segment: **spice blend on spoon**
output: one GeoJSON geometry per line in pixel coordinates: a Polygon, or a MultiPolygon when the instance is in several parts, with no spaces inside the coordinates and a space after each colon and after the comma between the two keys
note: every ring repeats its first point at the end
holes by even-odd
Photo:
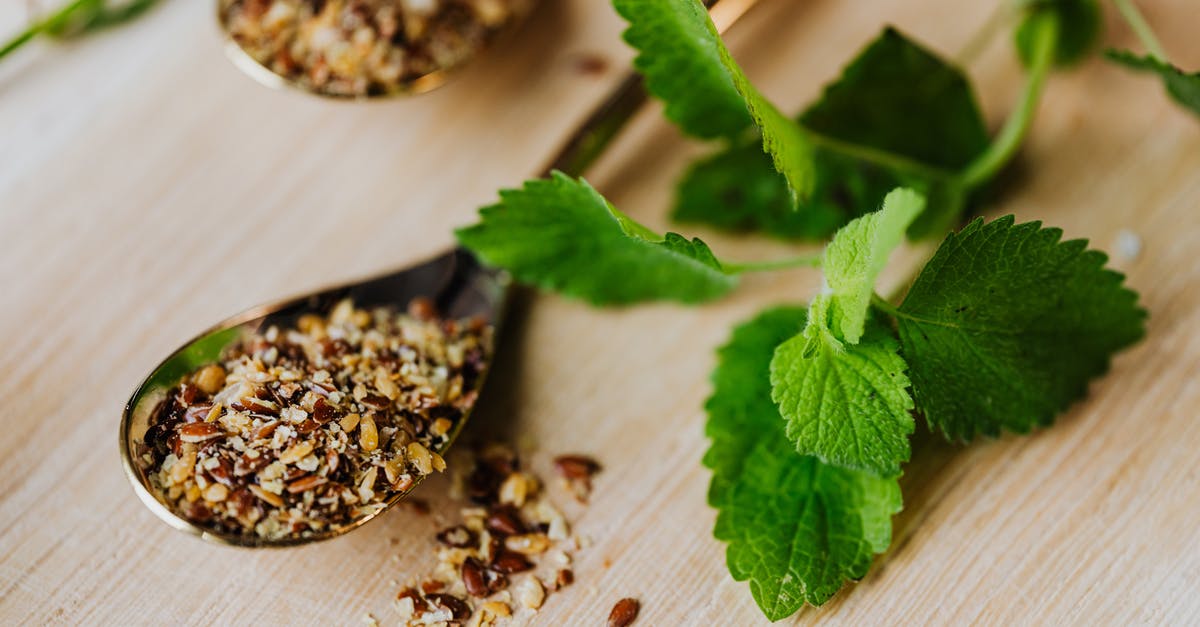
{"type": "Polygon", "coordinates": [[[462,64],[527,11],[532,0],[221,0],[220,17],[231,37],[249,56],[269,70],[308,89],[332,96],[364,96],[395,92],[418,79],[462,64]]]}
{"type": "Polygon", "coordinates": [[[195,523],[223,532],[276,540],[344,526],[380,511],[394,495],[408,491],[421,477],[446,468],[439,453],[477,397],[476,384],[490,355],[493,329],[481,320],[439,320],[428,300],[415,300],[406,314],[387,309],[363,310],[344,300],[325,317],[306,314],[293,329],[270,328],[246,337],[226,352],[221,363],[209,365],[187,376],[156,409],[144,439],[150,484],[170,507],[195,523]]]}

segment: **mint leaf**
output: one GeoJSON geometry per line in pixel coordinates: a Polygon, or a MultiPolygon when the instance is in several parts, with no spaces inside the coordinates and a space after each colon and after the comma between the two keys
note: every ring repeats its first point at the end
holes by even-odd
{"type": "Polygon", "coordinates": [[[741,140],[693,164],[679,182],[672,217],[679,222],[702,223],[729,231],[759,231],[782,239],[824,239],[851,219],[877,206],[884,195],[897,184],[896,179],[883,170],[819,148],[815,152],[814,188],[810,197],[793,206],[786,182],[775,170],[771,158],[761,151],[756,138],[741,140]]]}
{"type": "Polygon", "coordinates": [[[500,203],[480,209],[480,223],[455,231],[461,244],[475,252],[485,263],[506,269],[519,281],[582,299],[598,305],[621,304],[653,300],[672,300],[687,303],[703,302],[722,296],[734,286],[736,279],[725,272],[704,242],[670,233],[663,238],[619,212],[583,179],[574,180],[557,171],[548,179],[527,180],[523,188],[500,191],[500,203]]]}
{"type": "Polygon", "coordinates": [[[783,114],[753,86],[730,55],[702,4],[695,0],[614,0],[615,9],[631,24],[624,37],[640,52],[634,65],[645,74],[651,92],[665,100],[668,117],[680,123],[684,131],[704,137],[735,133],[743,129],[731,121],[732,100],[727,87],[731,86],[761,131],[764,151],[771,155],[776,169],[785,177],[794,197],[808,197],[813,183],[812,148],[803,130],[793,121],[783,114]],[[717,72],[723,72],[726,80],[720,80],[717,72]]]}
{"type": "Polygon", "coordinates": [[[710,34],[709,18],[703,6],[692,0],[668,3],[639,0],[614,0],[616,11],[631,24],[622,37],[639,52],[634,61],[634,66],[645,78],[648,91],[665,102],[664,114],[688,134],[704,138],[735,135],[750,126],[752,121],[744,101],[723,65],[720,40],[710,34]]]}
{"type": "Polygon", "coordinates": [[[1015,43],[1019,57],[1026,68],[1032,64],[1035,33],[1034,16],[1039,13],[1054,12],[1058,18],[1058,32],[1055,53],[1055,63],[1061,66],[1067,66],[1077,62],[1086,56],[1098,41],[1102,26],[1100,9],[1097,0],[1032,0],[1026,2],[1028,13],[1015,32],[1015,43]]]}
{"type": "Polygon", "coordinates": [[[989,141],[985,126],[969,82],[960,70],[889,27],[847,66],[838,80],[826,87],[820,99],[803,113],[799,120],[804,127],[827,138],[907,158],[948,172],[962,168],[985,149],[989,141]]]}
{"type": "Polygon", "coordinates": [[[889,193],[884,199],[881,210],[857,218],[838,231],[825,250],[823,267],[827,285],[830,289],[831,325],[836,337],[855,345],[863,334],[870,301],[878,275],[884,268],[893,249],[903,241],[905,231],[926,206],[924,197],[911,189],[899,188],[889,193]]]}
{"type": "Polygon", "coordinates": [[[1107,257],[1101,252],[1087,249],[1086,240],[1060,241],[1062,231],[1033,222],[1015,225],[1011,216],[986,223],[977,219],[957,234],[949,235],[915,281],[896,314],[904,358],[908,361],[917,406],[931,424],[952,440],[968,440],[979,434],[998,435],[1002,429],[1024,434],[1037,425],[1048,425],[1057,413],[1085,394],[1089,380],[1106,371],[1112,354],[1136,342],[1143,334],[1145,311],[1138,307],[1136,293],[1122,286],[1123,275],[1104,268],[1107,257]]]}
{"type": "Polygon", "coordinates": [[[1140,57],[1128,51],[1110,50],[1104,54],[1108,59],[1131,69],[1156,73],[1163,82],[1169,95],[1178,103],[1196,115],[1200,115],[1200,73],[1186,73],[1173,65],[1150,55],[1140,57]]]}
{"type": "Polygon", "coordinates": [[[713,472],[708,502],[719,511],[713,535],[727,543],[727,563],[735,581],[749,581],[753,597],[768,619],[777,621],[794,613],[805,603],[821,605],[849,580],[864,577],[875,554],[887,550],[891,536],[891,516],[901,509],[901,493],[895,479],[881,479],[862,472],[826,465],[812,457],[798,455],[786,439],[780,415],[769,399],[768,374],[773,349],[805,326],[805,310],[800,307],[777,307],[764,312],[734,330],[732,338],[718,353],[718,365],[712,376],[714,390],[706,405],[708,416],[706,432],[713,442],[703,461],[713,472]]]}
{"type": "Polygon", "coordinates": [[[812,316],[822,313],[823,296],[815,300],[810,310],[810,321],[804,332],[779,345],[770,364],[771,397],[787,422],[786,433],[800,454],[815,456],[827,464],[865,471],[883,477],[899,476],[900,465],[910,457],[908,437],[914,429],[913,402],[907,391],[910,382],[905,375],[905,363],[898,353],[898,344],[887,330],[878,323],[870,325],[860,344],[842,346],[822,337],[824,321],[812,316]]]}

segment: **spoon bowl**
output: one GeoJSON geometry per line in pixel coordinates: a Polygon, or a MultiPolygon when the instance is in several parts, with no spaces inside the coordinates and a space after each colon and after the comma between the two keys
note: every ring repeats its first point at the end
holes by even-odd
{"type": "MultiPolygon", "coordinates": [[[[289,88],[328,98],[350,100],[374,100],[400,96],[415,95],[431,91],[443,85],[454,75],[498,41],[504,39],[521,25],[531,12],[536,0],[507,0],[511,13],[504,20],[494,24],[480,25],[485,31],[469,50],[443,54],[445,60],[425,59],[420,70],[406,73],[394,81],[376,81],[364,92],[342,90],[316,84],[297,75],[285,75],[273,69],[245,48],[234,28],[232,16],[234,9],[244,6],[250,0],[216,0],[216,19],[225,39],[224,48],[227,56],[234,65],[260,84],[275,89],[289,88]]],[[[395,37],[406,42],[408,38],[401,31],[395,37]]],[[[289,60],[287,67],[303,64],[289,60]]],[[[410,54],[404,53],[402,63],[409,63],[407,58],[410,54]]],[[[401,22],[400,30],[406,28],[401,22]]]]}
{"type": "MultiPolygon", "coordinates": [[[[150,459],[145,437],[156,408],[166,399],[167,393],[187,375],[201,367],[218,361],[223,350],[246,336],[274,325],[283,328],[294,327],[299,318],[307,314],[327,315],[337,303],[349,298],[358,306],[370,308],[385,307],[402,311],[415,298],[430,298],[444,319],[480,318],[496,332],[502,321],[510,279],[505,273],[483,268],[469,252],[459,249],[401,271],[324,290],[310,295],[256,307],[225,320],[179,348],[153,370],[137,388],[125,406],[120,428],[120,448],[125,473],[142,502],[161,519],[171,526],[217,544],[260,547],[280,547],[308,543],[342,535],[368,522],[401,500],[419,483],[419,476],[409,489],[393,494],[378,509],[347,524],[299,535],[270,539],[247,534],[228,533],[196,523],[174,510],[149,481],[150,459]]],[[[469,407],[453,426],[446,440],[433,451],[442,455],[450,446],[470,416],[469,407]]],[[[474,386],[476,392],[482,386],[491,360],[491,354],[474,386]]]]}

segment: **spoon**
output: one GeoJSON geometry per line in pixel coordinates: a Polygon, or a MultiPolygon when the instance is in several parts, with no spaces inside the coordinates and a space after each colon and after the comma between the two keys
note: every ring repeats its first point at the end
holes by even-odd
{"type": "Polygon", "coordinates": [[[444,84],[448,78],[497,41],[516,29],[531,12],[536,0],[398,0],[390,5],[383,1],[378,15],[366,17],[355,11],[342,11],[346,4],[343,0],[312,1],[216,0],[217,20],[226,40],[225,52],[235,66],[261,84],[273,88],[289,87],[317,95],[342,99],[375,99],[428,92],[444,84]],[[351,35],[343,25],[350,20],[362,22],[351,35]],[[311,65],[292,56],[310,56],[311,65]],[[353,81],[345,75],[353,70],[359,74],[353,81]]]}
{"type": "MultiPolygon", "coordinates": [[[[402,311],[415,299],[429,299],[446,319],[481,318],[498,336],[511,279],[505,272],[483,267],[468,251],[458,248],[406,269],[255,307],[220,322],[174,351],[140,383],[124,407],[120,428],[120,450],[125,473],[140,501],[169,526],[217,544],[256,547],[280,547],[298,545],[339,536],[358,528],[398,503],[419,483],[420,477],[406,490],[394,493],[377,508],[343,525],[277,538],[227,532],[198,524],[173,509],[148,480],[152,469],[145,438],[156,408],[184,377],[204,366],[218,361],[222,351],[247,335],[273,327],[290,328],[306,313],[327,316],[338,302],[349,299],[362,308],[387,307],[402,311]]],[[[647,99],[641,76],[631,73],[577,129],[545,171],[559,170],[574,176],[584,171],[647,99]]],[[[711,0],[708,4],[715,23],[723,32],[758,0],[711,0]]],[[[432,451],[444,456],[469,416],[471,407],[466,407],[442,444],[432,451]]],[[[471,390],[462,390],[465,396],[478,391],[486,377],[480,375],[471,390]]],[[[484,376],[493,355],[483,369],[484,376]]]]}

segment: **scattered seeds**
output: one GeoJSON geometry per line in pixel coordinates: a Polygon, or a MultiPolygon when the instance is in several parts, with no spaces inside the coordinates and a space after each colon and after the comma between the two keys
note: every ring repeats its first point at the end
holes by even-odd
{"type": "MultiPolygon", "coordinates": [[[[396,606],[404,625],[414,626],[458,621],[446,598],[454,598],[468,608],[468,627],[485,627],[499,624],[511,616],[521,620],[522,614],[513,614],[516,609],[527,614],[540,610],[549,594],[574,582],[574,572],[563,567],[572,561],[566,550],[579,545],[579,540],[569,535],[565,517],[551,502],[537,476],[521,468],[520,460],[510,448],[499,445],[489,445],[477,451],[473,471],[455,476],[464,485],[458,492],[469,496],[476,505],[460,509],[461,523],[448,526],[438,532],[438,562],[432,580],[408,583],[397,596],[396,606]],[[554,540],[548,532],[555,528],[562,539],[554,540]],[[436,582],[438,586],[435,595],[429,584],[436,582]],[[512,498],[521,490],[525,490],[522,498],[512,498]]],[[[465,460],[454,468],[468,467],[472,460],[465,460]]]]}

